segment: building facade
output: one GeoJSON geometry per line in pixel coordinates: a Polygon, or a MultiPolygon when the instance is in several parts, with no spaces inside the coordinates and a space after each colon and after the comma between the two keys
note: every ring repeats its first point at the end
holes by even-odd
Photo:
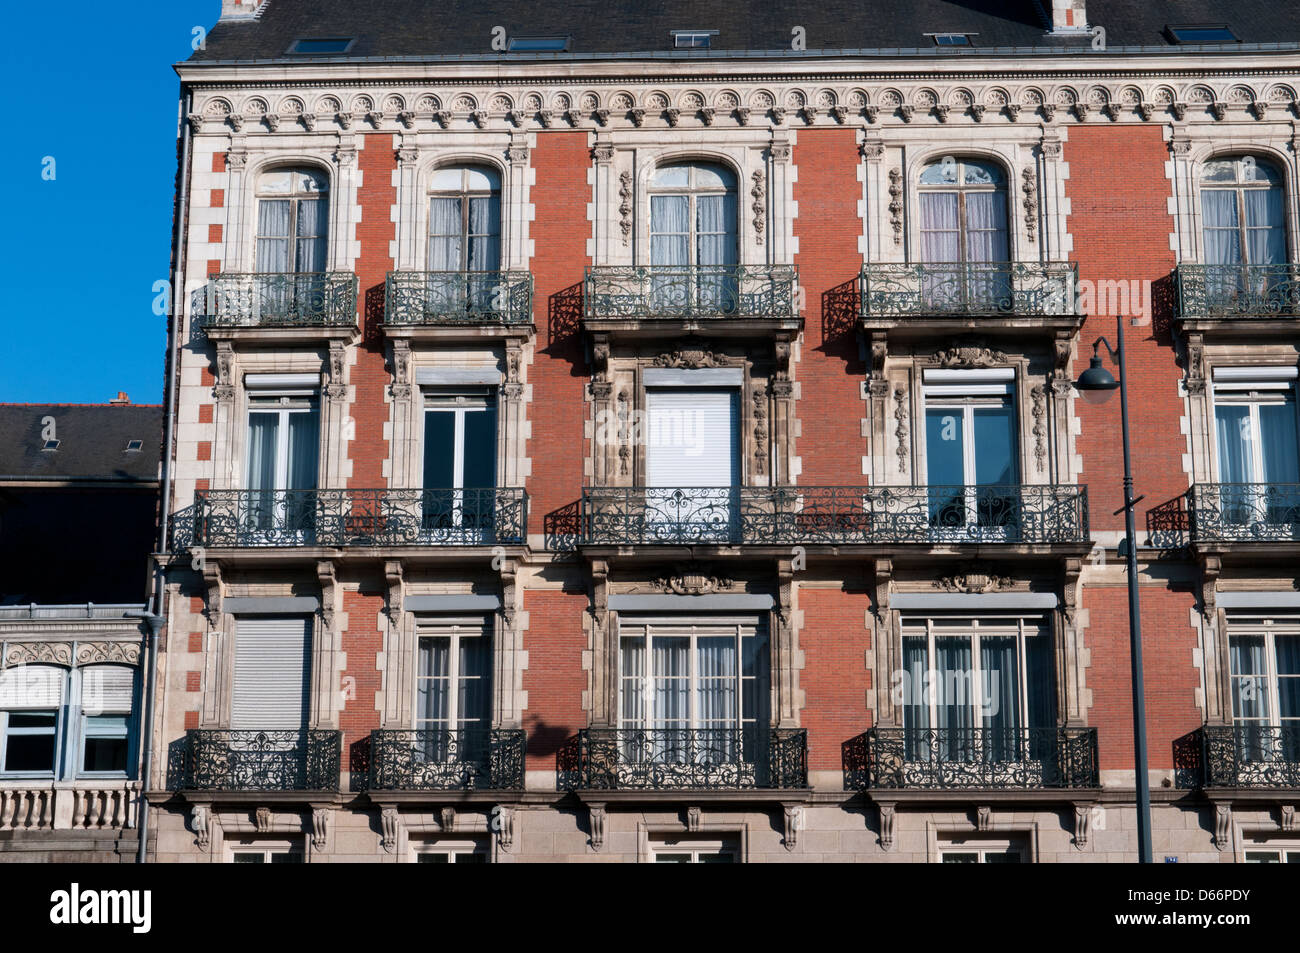
{"type": "Polygon", "coordinates": [[[156,861],[1109,861],[1137,856],[1118,406],[1086,403],[1072,383],[1122,319],[1134,435],[1155,855],[1214,862],[1300,858],[1300,581],[1300,483],[1296,407],[1300,14],[1286,7],[1257,18],[1223,3],[1221,25],[1181,24],[1104,0],[1013,4],[1000,16],[938,4],[823,4],[789,24],[739,3],[711,19],[690,7],[650,14],[604,3],[599,17],[517,4],[227,2],[203,49],[179,68],[184,103],[173,448],[165,639],[157,660],[150,854],[156,861]]]}
{"type": "Polygon", "coordinates": [[[0,404],[0,690],[0,861],[131,862],[137,852],[136,821],[141,789],[139,770],[145,623],[158,509],[163,406],[134,405],[123,395],[102,405],[0,404]]]}

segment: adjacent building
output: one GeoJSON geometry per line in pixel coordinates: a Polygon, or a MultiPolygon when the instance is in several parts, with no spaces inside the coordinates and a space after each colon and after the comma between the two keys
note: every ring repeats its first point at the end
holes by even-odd
{"type": "Polygon", "coordinates": [[[1297,453],[1300,12],[1286,5],[1212,4],[1214,23],[1173,21],[1177,5],[1073,0],[1009,3],[1001,14],[947,2],[683,5],[224,1],[221,20],[179,72],[184,103],[172,470],[165,640],[158,658],[150,858],[162,862],[866,861],[1097,862],[1137,856],[1118,406],[1084,402],[1072,382],[1124,332],[1137,469],[1140,577],[1155,854],[1186,861],[1300,860],[1300,457],[1297,453]]]}
{"type": "Polygon", "coordinates": [[[0,861],[131,861],[137,848],[135,821],[140,790],[139,773],[143,638],[158,509],[163,409],[160,405],[132,405],[124,393],[103,405],[42,404],[0,405],[0,861]]]}

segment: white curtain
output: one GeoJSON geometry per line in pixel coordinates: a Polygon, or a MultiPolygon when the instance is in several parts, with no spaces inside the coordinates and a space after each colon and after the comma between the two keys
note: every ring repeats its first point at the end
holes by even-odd
{"type": "Polygon", "coordinates": [[[468,252],[468,270],[472,272],[493,272],[498,270],[500,255],[499,239],[500,201],[498,195],[469,198],[469,228],[470,240],[468,252]]]}
{"type": "Polygon", "coordinates": [[[935,667],[939,674],[936,728],[945,733],[940,739],[941,749],[946,757],[956,760],[967,758],[971,749],[971,730],[974,726],[970,675],[972,671],[971,640],[967,637],[942,637],[935,639],[935,667]]]}
{"type": "Polygon", "coordinates": [[[644,683],[645,673],[645,638],[639,634],[634,637],[624,637],[621,641],[621,687],[620,710],[622,724],[629,728],[645,727],[644,683]]]}
{"type": "Polygon", "coordinates": [[[490,721],[490,702],[489,698],[490,678],[490,641],[484,637],[462,637],[459,641],[459,672],[457,729],[488,727],[490,721]]]}
{"type": "Polygon", "coordinates": [[[261,274],[290,272],[289,242],[290,244],[292,204],[289,200],[261,200],[259,204],[257,249],[256,254],[256,271],[261,274]]]}
{"type": "Polygon", "coordinates": [[[1263,636],[1235,636],[1230,641],[1230,662],[1232,677],[1232,691],[1233,713],[1235,719],[1250,721],[1267,721],[1269,715],[1266,667],[1265,640],[1263,636]]]}
{"type": "Polygon", "coordinates": [[[328,200],[324,198],[317,199],[301,199],[298,203],[297,232],[297,243],[295,269],[298,274],[307,274],[324,272],[327,266],[326,261],[328,226],[328,200]]]}
{"type": "Polygon", "coordinates": [[[1020,675],[1017,654],[1017,638],[1008,636],[981,637],[980,646],[982,725],[991,731],[984,741],[986,759],[996,761],[1020,760],[1023,756],[1020,746],[1019,730],[1023,727],[1019,701],[1020,675]]]}
{"type": "Polygon", "coordinates": [[[689,202],[687,196],[677,195],[651,196],[650,213],[650,248],[651,264],[655,266],[668,266],[684,268],[689,264],[689,202]]]}
{"type": "Polygon", "coordinates": [[[697,197],[697,247],[698,263],[702,266],[727,266],[736,264],[735,217],[735,194],[730,193],[723,195],[704,195],[697,197]]]}
{"type": "Polygon", "coordinates": [[[1236,265],[1242,262],[1236,191],[1224,189],[1202,189],[1202,205],[1205,247],[1205,264],[1210,265],[1236,265]]]}
{"type": "Polygon", "coordinates": [[[1300,449],[1297,445],[1296,405],[1293,400],[1282,403],[1260,404],[1259,410],[1263,463],[1262,481],[1271,484],[1300,484],[1300,449]]]}
{"type": "Polygon", "coordinates": [[[958,194],[945,192],[923,192],[920,196],[921,226],[921,256],[924,263],[961,262],[959,207],[958,194]]]}
{"type": "Polygon", "coordinates": [[[1286,260],[1286,246],[1283,225],[1283,213],[1282,190],[1277,188],[1244,190],[1243,195],[1246,214],[1246,232],[1248,262],[1255,265],[1284,264],[1286,260]]]}
{"type": "Polygon", "coordinates": [[[1005,193],[1000,192],[972,192],[966,194],[966,260],[971,263],[1004,262],[1008,260],[1006,206],[1005,193]]]}
{"type": "Polygon", "coordinates": [[[417,684],[416,713],[416,729],[446,729],[450,711],[449,679],[450,667],[450,640],[446,638],[425,638],[420,641],[417,684]]]}
{"type": "Polygon", "coordinates": [[[1220,404],[1215,407],[1218,465],[1218,475],[1220,483],[1247,483],[1254,482],[1251,457],[1251,432],[1249,407],[1244,404],[1220,404]]]}
{"type": "Polygon", "coordinates": [[[278,414],[254,413],[249,415],[248,464],[248,486],[250,490],[275,490],[275,458],[277,438],[278,414]]]}
{"type": "Polygon", "coordinates": [[[317,463],[319,443],[319,425],[317,412],[313,410],[306,413],[289,414],[289,436],[288,489],[299,490],[312,490],[316,488],[317,480],[317,463]]]}
{"type": "Polygon", "coordinates": [[[458,272],[462,267],[462,222],[461,199],[456,197],[445,198],[439,197],[431,199],[430,212],[430,233],[428,271],[439,271],[458,272]]]}

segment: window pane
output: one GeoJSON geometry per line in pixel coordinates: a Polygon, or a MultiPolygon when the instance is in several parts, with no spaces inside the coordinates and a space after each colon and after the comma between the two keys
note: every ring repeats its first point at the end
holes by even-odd
{"type": "Polygon", "coordinates": [[[1017,485],[1014,423],[1012,409],[1008,407],[976,407],[974,413],[975,481],[977,485],[1017,485]]]}
{"type": "Polygon", "coordinates": [[[424,638],[420,643],[419,675],[417,687],[416,714],[417,722],[426,722],[420,726],[427,728],[444,727],[444,724],[427,724],[431,722],[445,723],[449,715],[448,679],[450,670],[450,640],[446,638],[424,638]]]}
{"type": "Polygon", "coordinates": [[[497,418],[495,406],[490,406],[484,410],[465,413],[464,433],[465,437],[463,486],[470,488],[491,488],[495,486],[495,469],[497,454],[497,418]]]}
{"type": "Polygon", "coordinates": [[[89,738],[85,739],[82,770],[88,772],[127,772],[128,742],[126,738],[89,738]]]}
{"type": "Polygon", "coordinates": [[[425,415],[424,487],[432,489],[450,488],[455,486],[454,471],[455,437],[455,413],[444,411],[427,411],[425,415]]]}
{"type": "Polygon", "coordinates": [[[1263,636],[1235,636],[1230,641],[1230,656],[1233,710],[1234,717],[1243,720],[1258,720],[1268,718],[1268,699],[1267,695],[1265,641],[1263,636]]]}
{"type": "Polygon", "coordinates": [[[490,722],[490,675],[491,665],[490,640],[480,636],[460,638],[460,671],[458,728],[486,728],[490,722]]]}
{"type": "Polygon", "coordinates": [[[652,187],[689,187],[689,165],[663,165],[657,169],[651,181],[652,187]]]}
{"type": "Polygon", "coordinates": [[[318,415],[314,410],[307,413],[295,413],[289,415],[289,442],[288,489],[315,489],[317,481],[317,462],[319,442],[318,415]]]}
{"type": "Polygon", "coordinates": [[[1296,403],[1289,401],[1284,403],[1261,404],[1259,408],[1261,446],[1263,461],[1263,482],[1278,484],[1300,483],[1300,450],[1297,445],[1296,403]]]}
{"type": "Polygon", "coordinates": [[[1219,404],[1215,408],[1219,479],[1222,483],[1246,483],[1253,482],[1251,459],[1252,432],[1249,409],[1246,405],[1219,404]]]}
{"type": "Polygon", "coordinates": [[[275,488],[275,460],[279,415],[271,413],[249,413],[248,460],[248,485],[251,490],[269,490],[275,488]]]}
{"type": "MultiPolygon", "coordinates": [[[[984,637],[980,639],[981,689],[983,725],[998,732],[1013,732],[1021,727],[1019,672],[1016,637],[984,637]]],[[[1017,738],[996,736],[990,739],[993,760],[1015,760],[1018,749],[1017,738]]]]}
{"type": "Polygon", "coordinates": [[[934,408],[926,410],[926,443],[928,483],[932,486],[964,485],[965,481],[964,466],[964,435],[962,410],[955,408],[934,408]]]}
{"type": "Polygon", "coordinates": [[[245,852],[241,853],[236,853],[232,855],[232,863],[261,864],[265,863],[265,856],[261,853],[254,853],[245,852]]]}
{"type": "Polygon", "coordinates": [[[52,727],[49,733],[31,734],[13,734],[11,730],[15,727],[12,714],[9,719],[11,732],[7,738],[4,765],[7,772],[53,772],[55,765],[55,738],[52,727]]]}

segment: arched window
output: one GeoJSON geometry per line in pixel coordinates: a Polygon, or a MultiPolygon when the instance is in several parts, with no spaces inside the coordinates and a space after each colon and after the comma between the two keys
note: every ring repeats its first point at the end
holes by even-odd
{"type": "Polygon", "coordinates": [[[650,218],[650,264],[659,270],[652,277],[652,303],[657,309],[735,311],[737,295],[735,268],[738,258],[736,226],[736,178],[730,170],[716,163],[685,162],[659,166],[649,184],[650,218]]]}
{"type": "Polygon", "coordinates": [[[995,162],[947,157],[925,166],[919,179],[920,235],[920,261],[924,265],[922,292],[927,305],[938,310],[981,311],[1007,311],[1011,302],[1010,273],[1005,264],[1009,258],[1006,174],[995,162]]]}
{"type": "Polygon", "coordinates": [[[449,166],[434,171],[430,194],[428,270],[434,272],[494,272],[500,269],[500,177],[495,170],[479,166],[449,166]]]}
{"type": "Polygon", "coordinates": [[[1266,160],[1248,155],[1211,160],[1203,165],[1201,177],[1201,199],[1206,265],[1274,265],[1286,263],[1282,178],[1276,167],[1266,160]]]}
{"type": "Polygon", "coordinates": [[[263,172],[257,179],[258,219],[256,242],[256,271],[261,274],[307,274],[325,272],[328,243],[328,178],[318,171],[302,168],[280,168],[263,172]]]}

